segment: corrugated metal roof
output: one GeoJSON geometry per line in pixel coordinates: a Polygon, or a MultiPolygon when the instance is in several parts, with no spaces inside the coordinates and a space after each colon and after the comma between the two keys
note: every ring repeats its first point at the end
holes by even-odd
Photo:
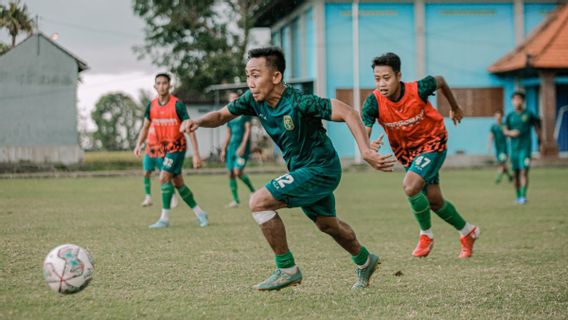
{"type": "Polygon", "coordinates": [[[536,28],[525,41],[488,68],[488,71],[494,73],[503,73],[519,71],[525,69],[568,69],[568,5],[564,5],[559,7],[554,11],[550,13],[543,23],[536,28]]]}
{"type": "Polygon", "coordinates": [[[73,54],[65,48],[58,44],[52,40],[47,36],[44,34],[40,32],[33,34],[24,40],[19,43],[13,48],[12,47],[9,51],[13,50],[25,42],[29,41],[32,38],[37,37],[41,37],[52,44],[64,53],[68,55],[76,61],[78,66],[78,71],[80,72],[89,69],[89,68],[86,62],[73,54]]]}

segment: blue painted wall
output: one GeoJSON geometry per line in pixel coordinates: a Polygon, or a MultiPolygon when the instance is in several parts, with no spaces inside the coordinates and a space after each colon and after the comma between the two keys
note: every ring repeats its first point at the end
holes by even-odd
{"type": "MultiPolygon", "coordinates": [[[[282,49],[285,55],[285,57],[292,57],[293,53],[292,44],[290,40],[290,33],[292,32],[291,27],[290,25],[287,25],[282,28],[281,35],[281,37],[282,49]]],[[[285,80],[287,80],[291,78],[291,74],[293,74],[289,70],[285,72],[284,76],[285,80]]]]}
{"type": "Polygon", "coordinates": [[[524,15],[525,17],[524,22],[525,26],[524,30],[525,34],[525,37],[529,35],[531,31],[532,31],[543,21],[547,14],[554,10],[557,5],[555,4],[531,3],[528,3],[524,5],[524,15]]]}
{"type": "Polygon", "coordinates": [[[290,78],[300,78],[302,73],[302,50],[301,37],[298,17],[291,22],[292,42],[292,49],[291,47],[292,55],[287,57],[292,57],[292,65],[289,71],[290,78]]]}
{"type": "Polygon", "coordinates": [[[315,79],[316,75],[316,63],[315,56],[316,52],[315,33],[313,11],[311,8],[306,11],[305,16],[305,25],[306,35],[305,33],[306,41],[306,67],[307,69],[305,74],[306,78],[315,79]]]}
{"type": "MultiPolygon", "coordinates": [[[[327,97],[334,98],[336,88],[351,88],[353,84],[353,72],[352,27],[351,4],[325,4],[325,40],[327,83],[326,93],[327,97]]],[[[327,127],[328,133],[333,143],[341,157],[352,157],[354,153],[354,142],[352,137],[344,123],[327,122],[327,127]]]]}

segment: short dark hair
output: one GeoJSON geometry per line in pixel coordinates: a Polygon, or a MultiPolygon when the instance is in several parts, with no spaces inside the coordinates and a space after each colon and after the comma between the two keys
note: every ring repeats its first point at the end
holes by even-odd
{"type": "Polygon", "coordinates": [[[281,49],[276,47],[266,47],[262,48],[258,48],[249,50],[248,55],[248,60],[254,58],[265,57],[267,66],[277,69],[280,73],[284,74],[286,66],[285,58],[283,53],[281,49]]]}
{"type": "Polygon", "coordinates": [[[523,101],[525,101],[525,97],[526,97],[525,93],[521,91],[516,91],[511,95],[511,99],[515,97],[516,96],[520,97],[523,101]]]}
{"type": "Polygon", "coordinates": [[[503,115],[503,110],[499,109],[498,108],[495,112],[495,114],[498,114],[503,115]]]}
{"type": "Polygon", "coordinates": [[[372,69],[374,69],[376,65],[377,66],[390,66],[393,70],[395,72],[400,72],[401,62],[399,56],[394,53],[390,52],[386,53],[385,53],[380,56],[373,58],[372,69]]]}
{"type": "Polygon", "coordinates": [[[171,76],[167,73],[159,73],[155,76],[155,80],[160,77],[164,77],[169,81],[167,82],[171,82],[171,76]]]}

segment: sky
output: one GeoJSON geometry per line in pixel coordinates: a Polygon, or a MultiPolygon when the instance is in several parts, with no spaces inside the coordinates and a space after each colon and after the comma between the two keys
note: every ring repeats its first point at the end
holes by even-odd
{"type": "MultiPolygon", "coordinates": [[[[139,60],[133,50],[134,46],[142,45],[144,38],[144,21],[133,13],[131,0],[20,0],[27,6],[29,14],[34,17],[38,14],[39,30],[48,36],[57,33],[58,37],[56,42],[87,63],[90,69],[81,73],[81,82],[78,89],[78,110],[82,116],[88,115],[101,95],[111,92],[125,92],[137,100],[139,89],[153,92],[153,75],[164,70],[153,66],[149,60],[139,60]]],[[[9,43],[10,39],[8,33],[3,30],[0,34],[0,42],[9,43]]],[[[261,41],[266,41],[266,32],[260,36],[261,41]]],[[[7,5],[9,0],[0,0],[0,4],[7,5]]],[[[26,35],[18,37],[17,42],[25,39],[26,35]]]]}

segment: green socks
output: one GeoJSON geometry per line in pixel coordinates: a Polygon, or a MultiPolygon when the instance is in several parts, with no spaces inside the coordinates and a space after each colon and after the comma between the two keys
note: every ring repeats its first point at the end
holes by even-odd
{"type": "Polygon", "coordinates": [[[408,200],[412,209],[414,215],[419,225],[421,230],[425,231],[431,228],[431,218],[429,202],[425,194],[421,192],[413,196],[409,197],[408,196],[408,200]]]}
{"type": "Polygon", "coordinates": [[[190,189],[185,185],[184,185],[180,188],[178,188],[178,191],[180,196],[189,206],[189,207],[193,209],[194,208],[198,205],[197,204],[190,189]]]}
{"type": "Polygon", "coordinates": [[[171,200],[174,192],[174,188],[172,184],[170,183],[166,183],[161,185],[162,203],[162,208],[165,209],[170,209],[171,204],[171,200]]]}
{"type": "Polygon", "coordinates": [[[294,258],[290,250],[289,252],[279,255],[275,255],[275,261],[277,268],[282,269],[290,268],[295,266],[295,263],[294,258]]]}
{"type": "Polygon", "coordinates": [[[254,192],[255,190],[248,176],[249,175],[244,174],[239,177],[244,184],[249,188],[250,192],[254,192]]]}
{"type": "Polygon", "coordinates": [[[463,229],[466,224],[465,220],[459,214],[456,209],[450,202],[446,200],[444,204],[440,210],[436,211],[437,215],[448,223],[452,225],[455,229],[459,231],[459,230],[463,229]]]}
{"type": "Polygon", "coordinates": [[[527,186],[521,186],[520,189],[520,193],[518,197],[526,198],[527,192],[527,186]]]}
{"type": "Polygon", "coordinates": [[[361,246],[361,250],[360,251],[356,256],[352,256],[352,260],[356,265],[360,266],[365,264],[366,263],[369,256],[369,253],[365,246],[361,246]]]}
{"type": "Polygon", "coordinates": [[[230,178],[229,180],[229,184],[231,191],[231,192],[233,199],[236,203],[240,203],[238,195],[238,189],[237,182],[235,178],[230,178]]]}
{"type": "Polygon", "coordinates": [[[146,195],[151,195],[151,181],[149,177],[144,176],[144,190],[146,195]]]}

